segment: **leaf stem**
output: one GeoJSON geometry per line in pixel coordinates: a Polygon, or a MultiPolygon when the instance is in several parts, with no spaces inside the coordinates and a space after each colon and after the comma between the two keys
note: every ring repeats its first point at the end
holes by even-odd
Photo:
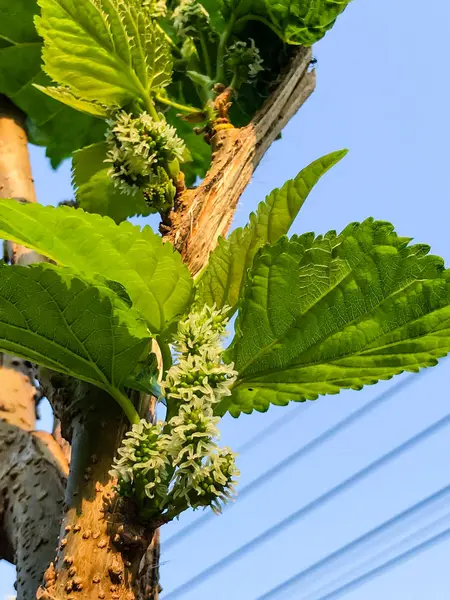
{"type": "Polygon", "coordinates": [[[258,21],[262,23],[272,30],[277,36],[283,39],[279,32],[276,28],[270,21],[263,17],[258,15],[248,14],[238,19],[235,23],[236,27],[248,21],[258,21]]]}
{"type": "Polygon", "coordinates": [[[173,364],[172,356],[169,344],[165,341],[159,337],[156,340],[158,344],[161,353],[162,363],[162,378],[164,376],[173,364]]]}
{"type": "Polygon", "coordinates": [[[223,83],[224,75],[224,57],[228,40],[231,34],[236,21],[236,17],[233,13],[225,30],[220,38],[219,46],[217,55],[216,74],[216,81],[223,83]]]}
{"type": "Polygon", "coordinates": [[[191,114],[202,112],[200,108],[192,107],[182,104],[176,102],[158,94],[156,94],[155,99],[162,104],[172,107],[184,112],[191,114]]]}
{"type": "Polygon", "coordinates": [[[180,58],[182,54],[180,50],[176,44],[163,28],[162,28],[160,24],[156,23],[156,26],[164,36],[166,40],[171,47],[176,53],[180,58]]]}
{"type": "Polygon", "coordinates": [[[146,99],[146,107],[148,111],[152,118],[156,121],[160,121],[160,117],[157,112],[153,102],[150,96],[148,95],[146,99]]]}
{"type": "Polygon", "coordinates": [[[199,32],[199,39],[202,52],[205,64],[206,72],[209,78],[213,77],[212,76],[212,67],[207,46],[205,38],[204,33],[201,29],[199,32]]]}
{"type": "Polygon", "coordinates": [[[125,393],[122,392],[118,389],[112,386],[108,390],[109,394],[113,397],[122,409],[132,425],[140,423],[140,417],[132,402],[125,393]]]}

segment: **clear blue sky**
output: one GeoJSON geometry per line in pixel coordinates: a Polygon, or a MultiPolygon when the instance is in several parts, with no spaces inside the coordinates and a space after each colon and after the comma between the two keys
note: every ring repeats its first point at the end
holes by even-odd
{"type": "MultiPolygon", "coordinates": [[[[318,89],[265,157],[239,207],[234,225],[244,225],[248,215],[272,188],[280,185],[313,159],[344,146],[351,150],[347,158],[331,171],[312,194],[296,223],[295,232],[338,230],[353,221],[372,216],[393,222],[400,233],[430,244],[433,251],[450,262],[449,214],[450,180],[448,176],[450,127],[448,77],[450,5],[446,0],[429,0],[426,4],[408,0],[355,0],[330,34],[316,46],[318,89]]],[[[332,440],[322,446],[224,514],[162,554],[162,585],[167,593],[236,548],[449,412],[448,389],[450,358],[332,440]]],[[[450,482],[450,426],[354,487],[339,496],[182,597],[191,600],[254,600],[287,578],[450,482]]],[[[241,455],[241,487],[322,432],[393,385],[389,381],[359,392],[345,392],[338,396],[325,397],[310,405],[273,409],[263,415],[242,416],[239,421],[223,420],[223,441],[235,448],[285,413],[286,425],[252,450],[241,455]]],[[[348,600],[446,600],[450,597],[449,540],[345,595],[348,600]]],[[[71,197],[69,164],[53,173],[39,148],[31,150],[39,200],[45,204],[71,197]]],[[[12,591],[13,569],[3,564],[0,568],[0,600],[12,591]]],[[[309,595],[314,586],[299,586],[283,597],[313,600],[321,596],[309,595]]],[[[199,515],[186,514],[180,521],[163,528],[164,540],[199,515]]],[[[350,566],[343,562],[339,571],[328,570],[315,587],[341,576],[350,566]]],[[[449,527],[450,517],[439,528],[449,527]]]]}

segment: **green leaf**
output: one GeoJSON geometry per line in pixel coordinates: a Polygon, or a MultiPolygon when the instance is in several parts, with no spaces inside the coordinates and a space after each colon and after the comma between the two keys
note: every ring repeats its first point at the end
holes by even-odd
{"type": "Polygon", "coordinates": [[[312,400],[323,394],[334,394],[345,388],[360,389],[364,386],[406,371],[417,372],[420,368],[434,365],[450,351],[450,270],[444,270],[442,259],[428,254],[430,247],[423,245],[408,246],[410,239],[398,237],[390,224],[369,219],[362,223],[352,223],[339,235],[332,231],[316,238],[310,233],[290,240],[283,238],[276,245],[263,248],[254,263],[237,320],[235,340],[227,353],[227,360],[233,360],[239,375],[229,402],[221,407],[222,412],[227,409],[236,417],[240,412],[265,411],[271,404],[284,405],[291,401],[312,400]]]}
{"type": "Polygon", "coordinates": [[[125,383],[125,386],[128,382],[130,388],[136,389],[146,394],[154,396],[159,401],[165,402],[161,388],[158,383],[159,375],[158,362],[155,353],[151,353],[146,356],[144,360],[138,363],[134,372],[125,383]]]}
{"type": "Polygon", "coordinates": [[[35,0],[15,0],[12,2],[9,0],[0,0],[0,40],[3,42],[2,47],[11,44],[26,43],[40,41],[32,21],[38,10],[35,0]]]}
{"type": "Polygon", "coordinates": [[[105,118],[109,116],[107,109],[103,106],[97,103],[90,101],[82,100],[73,95],[68,88],[60,87],[47,87],[34,84],[34,87],[48,96],[76,110],[92,116],[101,117],[105,118]]]}
{"type": "Polygon", "coordinates": [[[221,0],[201,0],[201,4],[202,4],[209,14],[210,19],[210,23],[213,29],[216,33],[220,35],[226,27],[226,22],[224,18],[220,9],[222,8],[221,4],[222,4],[221,0]]]}
{"type": "Polygon", "coordinates": [[[47,146],[47,153],[55,167],[63,159],[71,155],[74,150],[104,138],[105,125],[97,119],[81,114],[42,94],[33,84],[47,85],[50,81],[41,69],[41,56],[42,44],[38,42],[23,42],[4,48],[0,48],[0,93],[5,94],[28,116],[28,134],[31,142],[40,145],[47,146]]]}
{"type": "Polygon", "coordinates": [[[230,19],[233,14],[237,20],[236,25],[243,24],[251,20],[257,20],[265,22],[272,29],[288,44],[300,44],[304,46],[310,46],[323,37],[327,31],[333,27],[337,18],[345,9],[351,0],[224,0],[225,12],[225,18],[230,19]]]}
{"type": "Polygon", "coordinates": [[[65,269],[40,264],[29,267],[24,267],[0,265],[0,350],[32,360],[41,365],[97,385],[114,395],[114,389],[120,389],[149,345],[149,335],[146,325],[137,312],[122,302],[104,286],[97,287],[85,282],[65,269]]]}
{"type": "Polygon", "coordinates": [[[170,56],[163,33],[153,24],[146,11],[139,10],[137,3],[118,0],[37,0],[43,15],[36,18],[37,30],[44,39],[43,59],[47,74],[60,85],[69,87],[76,97],[113,107],[123,107],[138,98],[147,107],[151,90],[165,86],[170,82],[171,70],[170,56]]]}
{"type": "Polygon", "coordinates": [[[186,72],[187,77],[195,84],[206,89],[210,89],[214,86],[214,81],[208,76],[198,72],[190,70],[186,72]]]}
{"type": "Polygon", "coordinates": [[[65,159],[71,157],[74,151],[104,139],[106,130],[105,122],[72,109],[59,103],[60,109],[44,123],[38,124],[32,120],[28,122],[28,128],[29,142],[46,147],[46,153],[54,169],[65,159]]]}
{"type": "Polygon", "coordinates": [[[134,306],[146,320],[152,333],[164,331],[177,317],[185,312],[191,299],[192,281],[188,270],[177,253],[148,227],[142,229],[127,222],[116,225],[111,219],[68,207],[46,207],[36,204],[21,204],[12,200],[3,200],[0,204],[0,236],[24,245],[51,259],[59,265],[68,267],[86,278],[100,276],[122,284],[132,301],[134,306]]]}
{"type": "Polygon", "coordinates": [[[105,161],[107,150],[106,142],[100,142],[77,151],[73,157],[73,182],[76,192],[76,198],[79,205],[85,211],[111,217],[117,224],[135,215],[147,216],[154,212],[145,201],[142,192],[138,192],[132,195],[123,194],[115,187],[111,178],[108,174],[109,166],[105,161]]]}
{"type": "Polygon", "coordinates": [[[347,150],[341,150],[320,158],[301,171],[296,178],[285,183],[281,189],[275,189],[258,207],[257,212],[250,215],[249,224],[244,228],[235,229],[226,240],[221,238],[217,247],[210,257],[208,265],[200,279],[198,293],[199,301],[211,306],[215,303],[219,309],[227,305],[235,310],[245,284],[246,273],[251,266],[258,250],[266,243],[274,243],[282,236],[287,234],[298,213],[309,194],[321,177],[347,154],[347,150]]]}

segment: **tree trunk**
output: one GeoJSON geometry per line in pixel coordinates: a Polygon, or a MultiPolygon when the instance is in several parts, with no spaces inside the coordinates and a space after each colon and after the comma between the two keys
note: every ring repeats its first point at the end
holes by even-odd
{"type": "Polygon", "coordinates": [[[95,388],[91,388],[89,393],[92,397],[91,410],[85,408],[74,418],[72,440],[72,458],[66,494],[65,513],[62,524],[58,550],[55,563],[51,565],[46,575],[46,588],[41,590],[37,597],[62,599],[81,597],[85,599],[116,600],[133,598],[140,562],[151,540],[151,534],[142,527],[136,526],[131,514],[126,511],[128,507],[114,493],[114,481],[108,473],[125,430],[125,424],[122,411],[110,397],[95,388]]]}
{"type": "MultiPolygon", "coordinates": [[[[32,364],[17,357],[3,355],[1,359],[0,376],[0,557],[16,564],[17,568],[17,593],[20,600],[30,600],[34,597],[46,567],[54,554],[59,528],[58,520],[61,513],[67,468],[67,464],[58,446],[51,436],[43,432],[35,432],[37,391],[34,385],[35,372],[32,364]]],[[[9,197],[31,202],[36,201],[28,153],[26,133],[24,127],[24,117],[9,100],[0,96],[0,197],[9,197]]],[[[10,260],[24,265],[38,260],[35,254],[16,244],[7,244],[7,254],[10,260]]]]}

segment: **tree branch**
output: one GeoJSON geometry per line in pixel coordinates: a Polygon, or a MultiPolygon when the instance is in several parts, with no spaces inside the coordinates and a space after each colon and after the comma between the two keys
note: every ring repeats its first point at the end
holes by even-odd
{"type": "Polygon", "coordinates": [[[312,57],[312,50],[300,47],[280,84],[248,126],[238,129],[227,129],[217,132],[212,141],[213,149],[213,160],[211,168],[204,180],[197,188],[186,190],[182,195],[178,205],[170,216],[171,225],[166,237],[182,255],[193,275],[197,274],[205,264],[211,251],[215,248],[219,236],[225,236],[229,228],[240,197],[248,184],[258,164],[270,146],[287,123],[308,98],[315,88],[315,72],[309,70],[312,57]]]}

